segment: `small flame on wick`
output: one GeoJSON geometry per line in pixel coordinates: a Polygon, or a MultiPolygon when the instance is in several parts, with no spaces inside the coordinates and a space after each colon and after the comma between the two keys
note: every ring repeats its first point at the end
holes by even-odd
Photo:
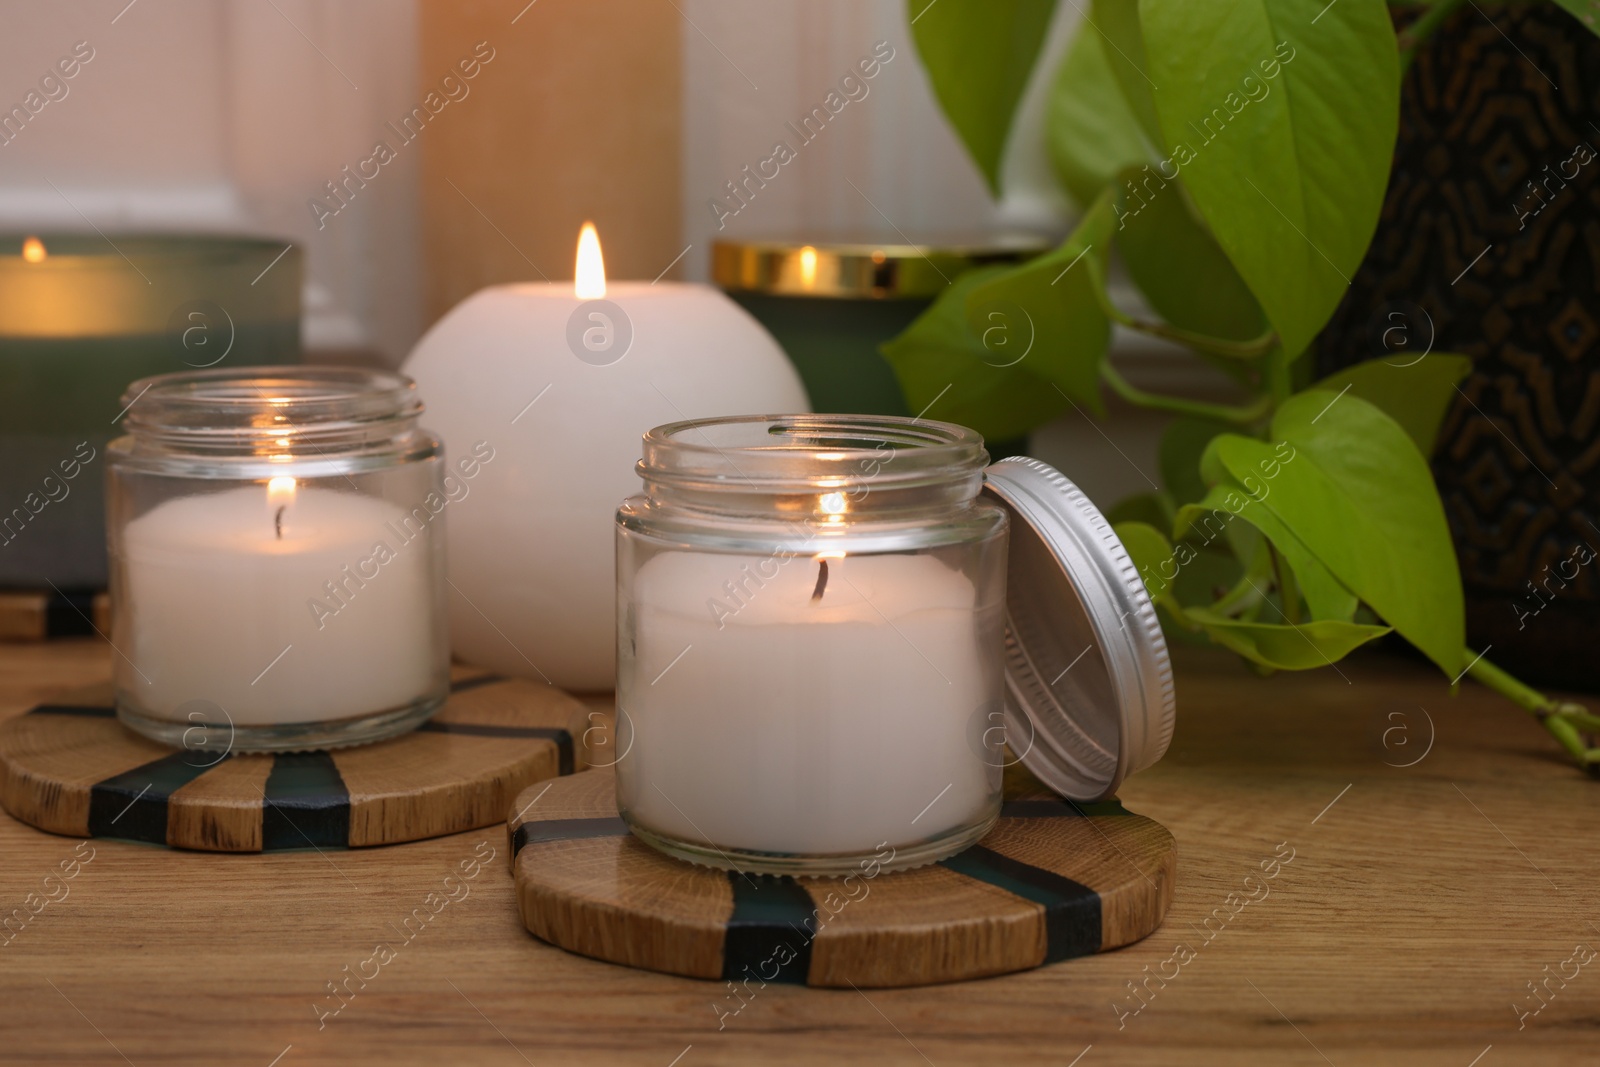
{"type": "Polygon", "coordinates": [[[575,294],[578,299],[587,300],[603,299],[606,295],[606,282],[603,255],[594,223],[586,221],[581,230],[577,248],[575,271],[575,294]]]}
{"type": "Polygon", "coordinates": [[[35,236],[29,236],[23,242],[21,251],[22,257],[27,263],[36,264],[44,261],[47,257],[47,251],[43,242],[35,236]]]}
{"type": "Polygon", "coordinates": [[[267,499],[269,509],[272,513],[276,538],[282,540],[284,514],[294,502],[297,494],[297,484],[295,478],[288,476],[277,476],[268,480],[267,499]]]}

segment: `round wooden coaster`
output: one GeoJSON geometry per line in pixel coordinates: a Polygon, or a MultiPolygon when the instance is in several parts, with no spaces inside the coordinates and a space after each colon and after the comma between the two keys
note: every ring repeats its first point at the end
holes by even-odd
{"type": "Polygon", "coordinates": [[[110,686],[97,686],[0,723],[0,803],[13,817],[49,832],[80,836],[124,838],[184,848],[233,852],[382,845],[460,832],[501,822],[517,792],[537,781],[571,773],[579,767],[586,708],[570,696],[548,685],[458,670],[447,705],[416,731],[385,742],[324,752],[221,755],[200,751],[174,751],[130,731],[115,719],[110,686]]]}
{"type": "MultiPolygon", "coordinates": [[[[1172,899],[1177,856],[1172,836],[1160,823],[1128,812],[1115,800],[1094,804],[1066,802],[1024,776],[1008,776],[1007,799],[997,825],[979,844],[938,864],[903,872],[837,879],[797,879],[712,870],[669,858],[633,837],[616,811],[613,773],[596,769],[531,788],[516,799],[509,825],[522,923],[536,936],[567,950],[617,963],[693,977],[744,983],[786,982],[828,987],[915,986],[1002,974],[1133,943],[1158,928],[1172,899]]],[[[726,1010],[735,1012],[743,1001],[730,998],[726,1010]]]]}

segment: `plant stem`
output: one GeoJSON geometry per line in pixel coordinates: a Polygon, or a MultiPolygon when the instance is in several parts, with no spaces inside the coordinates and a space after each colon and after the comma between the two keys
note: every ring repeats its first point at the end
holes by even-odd
{"type": "Polygon", "coordinates": [[[1101,377],[1117,395],[1138,406],[1246,426],[1258,421],[1270,410],[1271,398],[1263,395],[1246,406],[1219,405],[1148,393],[1133,386],[1106,361],[1101,364],[1101,377]]]}
{"type": "Polygon", "coordinates": [[[1246,341],[1233,341],[1193,332],[1158,321],[1137,318],[1118,309],[1106,301],[1105,308],[1113,319],[1128,328],[1231,360],[1254,361],[1269,353],[1278,342],[1277,333],[1270,329],[1259,337],[1246,341]]]}
{"type": "MultiPolygon", "coordinates": [[[[1480,655],[1466,670],[1473,678],[1533,714],[1590,775],[1600,774],[1600,748],[1592,747],[1580,731],[1600,729],[1600,717],[1590,713],[1580,704],[1554,701],[1528,686],[1480,655]]],[[[1472,655],[1468,648],[1463,654],[1472,655]]]]}
{"type": "Polygon", "coordinates": [[[1464,0],[1437,0],[1415,21],[1396,36],[1400,55],[1400,64],[1402,75],[1409,68],[1418,46],[1428,39],[1449,16],[1463,4],[1464,0]]]}

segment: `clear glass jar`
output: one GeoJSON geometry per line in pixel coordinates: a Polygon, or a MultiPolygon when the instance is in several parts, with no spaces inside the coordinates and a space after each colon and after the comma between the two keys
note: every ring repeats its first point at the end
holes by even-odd
{"type": "Polygon", "coordinates": [[[268,751],[334,747],[379,740],[415,727],[441,706],[448,692],[449,660],[444,605],[444,513],[450,499],[439,441],[417,425],[422,406],[409,378],[352,367],[254,368],[163,375],[133,383],[125,395],[124,436],[109,444],[108,522],[118,718],[131,728],[162,743],[207,750],[268,751]]]}
{"type": "Polygon", "coordinates": [[[619,811],[636,835],[670,855],[726,869],[819,876],[918,866],[950,856],[983,836],[999,814],[1002,763],[989,728],[1004,696],[1003,643],[1008,519],[1003,509],[978,499],[987,458],[980,435],[959,426],[895,417],[801,415],[710,419],[659,426],[644,437],[644,494],[625,501],[617,515],[619,753],[615,770],[619,811]]]}

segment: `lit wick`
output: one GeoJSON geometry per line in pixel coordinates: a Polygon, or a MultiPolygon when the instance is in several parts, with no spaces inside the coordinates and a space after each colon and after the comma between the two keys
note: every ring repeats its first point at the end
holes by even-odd
{"type": "Polygon", "coordinates": [[[819,601],[822,597],[827,584],[829,573],[827,559],[820,559],[818,579],[810,599],[814,602],[819,601]]]}
{"type": "Polygon", "coordinates": [[[283,519],[288,507],[294,503],[297,492],[297,483],[293,477],[284,476],[270,478],[268,483],[267,502],[272,513],[276,540],[283,540],[283,519]]]}

